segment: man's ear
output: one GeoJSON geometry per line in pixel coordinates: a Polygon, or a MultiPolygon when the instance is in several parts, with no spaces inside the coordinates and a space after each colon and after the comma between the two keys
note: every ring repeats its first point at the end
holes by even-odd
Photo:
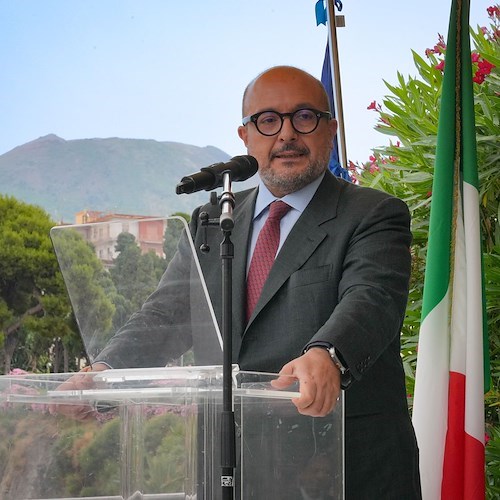
{"type": "Polygon", "coordinates": [[[330,119],[329,125],[332,137],[332,140],[335,135],[336,135],[338,127],[338,122],[336,119],[332,119],[331,121],[330,119]]]}
{"type": "Polygon", "coordinates": [[[246,127],[242,125],[241,124],[238,128],[238,134],[241,140],[244,142],[245,146],[247,146],[248,140],[247,138],[248,132],[246,127]]]}

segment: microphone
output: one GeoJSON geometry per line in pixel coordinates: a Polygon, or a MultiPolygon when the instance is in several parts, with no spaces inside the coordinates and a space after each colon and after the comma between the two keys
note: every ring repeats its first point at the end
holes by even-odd
{"type": "Polygon", "coordinates": [[[210,191],[223,185],[223,175],[226,171],[231,173],[231,181],[245,181],[254,175],[258,169],[258,161],[252,156],[248,155],[234,156],[227,162],[216,163],[209,166],[201,168],[202,171],[183,177],[176,187],[176,194],[190,194],[202,190],[210,191]]]}

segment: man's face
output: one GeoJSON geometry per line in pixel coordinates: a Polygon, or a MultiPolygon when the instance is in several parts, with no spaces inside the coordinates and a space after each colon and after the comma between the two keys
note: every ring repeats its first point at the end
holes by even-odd
{"type": "MultiPolygon", "coordinates": [[[[292,126],[290,119],[286,117],[280,132],[273,136],[263,136],[252,122],[238,128],[238,134],[246,145],[248,153],[256,158],[259,164],[259,174],[265,184],[274,195],[280,197],[300,189],[319,177],[327,168],[337,125],[336,121],[321,118],[315,131],[309,134],[298,133],[292,126]]],[[[248,116],[262,111],[269,110],[287,113],[306,108],[328,111],[328,106],[320,87],[310,76],[292,68],[275,68],[261,76],[248,90],[244,105],[244,115],[248,116]]]]}

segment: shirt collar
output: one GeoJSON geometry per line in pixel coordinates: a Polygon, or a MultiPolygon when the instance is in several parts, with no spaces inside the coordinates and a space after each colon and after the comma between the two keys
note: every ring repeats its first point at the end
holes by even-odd
{"type": "Polygon", "coordinates": [[[273,201],[280,199],[285,202],[294,209],[302,213],[305,209],[311,200],[324,177],[324,172],[322,175],[303,188],[287,195],[282,198],[278,198],[272,194],[264,184],[261,178],[259,181],[258,190],[254,213],[254,219],[258,218],[267,208],[273,201]]]}

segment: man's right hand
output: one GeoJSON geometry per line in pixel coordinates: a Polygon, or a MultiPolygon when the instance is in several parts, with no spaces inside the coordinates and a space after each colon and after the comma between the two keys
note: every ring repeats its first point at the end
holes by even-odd
{"type": "MultiPolygon", "coordinates": [[[[89,389],[94,387],[93,377],[92,372],[104,371],[110,368],[104,363],[96,363],[91,366],[84,367],[79,373],[72,376],[60,385],[56,391],[73,391],[89,389]]],[[[89,420],[96,417],[97,412],[94,407],[88,404],[80,403],[73,404],[57,403],[51,403],[49,407],[50,413],[54,415],[59,414],[81,421],[89,420]]]]}

